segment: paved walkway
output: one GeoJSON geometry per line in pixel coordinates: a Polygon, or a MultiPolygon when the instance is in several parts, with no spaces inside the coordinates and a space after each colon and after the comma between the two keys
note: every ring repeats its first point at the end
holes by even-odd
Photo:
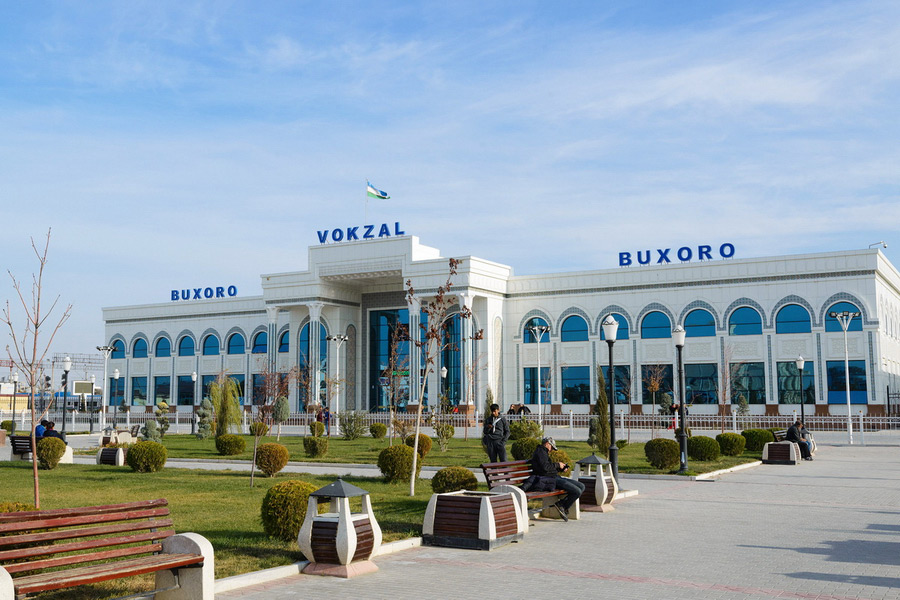
{"type": "Polygon", "coordinates": [[[640,496],[619,502],[617,510],[607,514],[585,513],[581,522],[534,522],[525,541],[488,552],[420,547],[377,558],[378,573],[349,580],[295,575],[272,582],[217,594],[217,599],[270,600],[293,598],[383,598],[393,600],[451,597],[529,600],[570,596],[585,598],[645,599],[649,598],[737,600],[779,598],[831,600],[900,599],[900,465],[891,448],[821,446],[815,460],[795,467],[767,465],[723,476],[716,481],[624,480],[625,488],[639,488],[640,496]]]}

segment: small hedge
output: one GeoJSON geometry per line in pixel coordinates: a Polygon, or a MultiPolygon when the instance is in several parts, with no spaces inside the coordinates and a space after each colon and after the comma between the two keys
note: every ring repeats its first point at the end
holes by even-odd
{"type": "Polygon", "coordinates": [[[510,439],[514,441],[516,440],[532,438],[542,438],[542,429],[539,423],[524,417],[520,420],[509,423],[510,435],[510,439]]]}
{"type": "Polygon", "coordinates": [[[232,456],[240,454],[244,452],[246,448],[246,442],[242,435],[231,434],[223,434],[215,438],[215,442],[216,448],[219,454],[225,456],[232,456]]]}
{"type": "Polygon", "coordinates": [[[687,439],[688,457],[698,461],[714,461],[719,459],[721,452],[718,442],[714,439],[706,436],[694,436],[687,439]]]}
{"type": "Polygon", "coordinates": [[[525,460],[530,459],[538,445],[540,445],[540,439],[536,438],[525,438],[523,439],[515,440],[511,446],[511,454],[515,460],[525,460]]]}
{"type": "Polygon", "coordinates": [[[325,427],[324,422],[312,421],[309,426],[310,433],[312,436],[319,437],[323,435],[325,431],[325,427]]]}
{"type": "Polygon", "coordinates": [[[645,455],[648,461],[653,467],[663,470],[668,470],[679,464],[680,460],[680,450],[678,444],[675,440],[663,438],[656,438],[647,442],[644,447],[645,455]]]}
{"type": "Polygon", "coordinates": [[[38,440],[36,449],[37,453],[38,462],[41,469],[50,470],[55,469],[66,450],[66,445],[63,440],[55,437],[45,437],[38,440]]]}
{"type": "Polygon", "coordinates": [[[749,429],[741,432],[741,435],[746,439],[746,445],[745,447],[747,451],[762,451],[765,444],[771,442],[775,441],[774,435],[769,429],[749,429]]]}
{"type": "Polygon", "coordinates": [[[30,504],[23,503],[17,502],[0,502],[0,513],[20,512],[24,512],[37,510],[35,506],[30,504]]]}
{"type": "Polygon", "coordinates": [[[328,450],[328,443],[329,441],[327,437],[304,437],[303,442],[304,450],[307,456],[311,458],[321,457],[326,455],[328,450]]]}
{"type": "MultiPolygon", "coordinates": [[[[419,433],[418,449],[417,450],[420,458],[424,458],[430,451],[432,447],[432,441],[430,437],[423,433],[419,433]]],[[[415,442],[415,434],[411,434],[405,440],[405,444],[411,448],[412,448],[415,442]]]]}
{"type": "MultiPolygon", "coordinates": [[[[570,467],[571,467],[572,463],[571,459],[568,455],[564,450],[559,449],[557,450],[552,450],[550,453],[550,459],[552,463],[560,462],[564,463],[570,467]]],[[[560,475],[568,477],[572,471],[568,468],[564,471],[560,472],[560,475]]]]}
{"type": "MultiPolygon", "coordinates": [[[[388,447],[381,451],[378,458],[378,466],[382,473],[386,482],[396,482],[409,481],[411,474],[414,451],[411,447],[404,444],[388,447]]],[[[417,466],[416,477],[418,478],[423,460],[417,460],[417,466]]]]}
{"type": "Polygon", "coordinates": [[[285,467],[289,459],[289,451],[285,446],[277,443],[264,443],[257,448],[256,465],[260,470],[272,478],[285,467]]]}
{"type": "Polygon", "coordinates": [[[144,473],[157,472],[162,469],[165,464],[167,457],[167,449],[161,443],[150,441],[140,441],[130,447],[125,457],[125,463],[136,472],[144,473]]]}
{"type": "Polygon", "coordinates": [[[308,505],[309,495],[317,489],[316,485],[300,480],[290,480],[273,485],[267,492],[262,502],[261,511],[261,518],[264,530],[267,535],[289,543],[296,543],[300,528],[305,518],[308,505]]]}
{"type": "Polygon", "coordinates": [[[249,430],[250,434],[256,437],[261,437],[266,436],[269,432],[269,426],[265,423],[258,421],[250,424],[249,430]]]}
{"type": "Polygon", "coordinates": [[[722,455],[729,456],[738,456],[742,455],[745,449],[747,441],[742,435],[730,432],[718,434],[715,438],[719,445],[722,455]]]}
{"type": "Polygon", "coordinates": [[[372,437],[376,439],[382,439],[386,436],[387,432],[387,427],[384,423],[380,423],[376,422],[371,424],[369,428],[369,431],[372,437]]]}
{"type": "Polygon", "coordinates": [[[437,472],[431,481],[432,488],[434,493],[447,493],[462,490],[478,490],[478,482],[474,473],[468,469],[458,466],[452,466],[441,469],[437,472]]]}
{"type": "Polygon", "coordinates": [[[6,430],[8,435],[12,435],[15,427],[14,421],[10,420],[3,420],[0,424],[0,429],[6,430]]]}
{"type": "Polygon", "coordinates": [[[622,449],[628,445],[629,444],[628,440],[624,439],[619,439],[615,441],[615,446],[616,444],[617,448],[622,449]]]}

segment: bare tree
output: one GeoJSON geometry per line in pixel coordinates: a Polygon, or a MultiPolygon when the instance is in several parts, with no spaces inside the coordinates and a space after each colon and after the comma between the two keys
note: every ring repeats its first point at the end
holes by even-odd
{"type": "Polygon", "coordinates": [[[466,376],[466,383],[464,397],[467,406],[471,405],[474,409],[471,416],[468,412],[464,415],[464,439],[468,440],[469,419],[473,417],[477,414],[475,392],[476,374],[486,369],[485,354],[483,353],[473,358],[471,362],[464,365],[466,376]]]}
{"type": "Polygon", "coordinates": [[[273,369],[267,360],[263,360],[260,372],[261,380],[261,386],[253,391],[253,407],[256,413],[251,431],[254,437],[253,455],[251,465],[250,487],[254,486],[255,465],[260,438],[274,425],[273,419],[275,403],[278,398],[287,396],[289,392],[291,381],[296,378],[296,371],[293,369],[287,372],[279,372],[273,369]],[[262,398],[256,398],[258,391],[262,398]]]}
{"type": "Polygon", "coordinates": [[[395,413],[402,396],[401,392],[405,380],[408,396],[410,362],[408,352],[402,353],[402,344],[409,341],[409,328],[399,323],[391,332],[387,365],[382,374],[383,379],[387,380],[388,384],[387,389],[389,413],[390,433],[389,443],[392,447],[395,433],[395,413]]]}
{"type": "Polygon", "coordinates": [[[732,365],[733,349],[730,344],[726,344],[723,351],[722,385],[718,391],[718,396],[720,419],[721,432],[725,433],[725,408],[729,403],[735,374],[740,367],[739,364],[732,365]]]}
{"type": "MultiPolygon", "coordinates": [[[[38,420],[35,404],[34,391],[38,386],[38,382],[43,380],[44,362],[56,334],[71,315],[72,305],[67,305],[56,324],[50,329],[49,338],[44,345],[40,339],[45,326],[52,326],[46,322],[59,302],[59,296],[55,299],[45,314],[42,310],[43,274],[48,261],[48,250],[52,231],[48,229],[43,250],[39,249],[32,237],[31,246],[39,262],[38,273],[32,275],[31,297],[29,301],[23,291],[20,283],[12,273],[8,271],[12,284],[25,315],[25,329],[19,332],[13,322],[14,318],[8,299],[3,312],[3,320],[9,328],[12,345],[6,345],[7,355],[16,368],[26,374],[29,388],[32,426],[30,435],[31,441],[34,495],[35,508],[40,509],[40,498],[38,466],[34,425],[38,420]]],[[[52,404],[52,399],[41,415],[46,414],[52,404]]]]}
{"type": "Polygon", "coordinates": [[[655,438],[657,434],[656,427],[658,413],[657,410],[657,393],[659,392],[666,377],[666,365],[658,364],[648,365],[642,374],[643,382],[647,391],[651,393],[652,403],[651,438],[655,438]]]}
{"type": "MultiPolygon", "coordinates": [[[[421,336],[410,336],[410,343],[419,348],[423,358],[423,371],[419,388],[417,411],[416,413],[412,471],[410,477],[410,496],[415,495],[415,486],[418,456],[419,431],[421,424],[422,409],[426,383],[429,375],[434,371],[438,358],[443,350],[449,346],[446,333],[448,313],[453,301],[449,294],[452,287],[452,279],[457,273],[461,260],[449,258],[449,275],[444,285],[440,286],[430,301],[422,304],[422,310],[427,314],[427,323],[420,323],[421,336]]],[[[407,300],[410,306],[418,305],[418,298],[410,280],[406,280],[407,300]]],[[[469,307],[460,306],[459,318],[466,319],[473,317],[469,307]]],[[[481,339],[484,331],[480,330],[471,337],[475,339],[481,339]]]]}

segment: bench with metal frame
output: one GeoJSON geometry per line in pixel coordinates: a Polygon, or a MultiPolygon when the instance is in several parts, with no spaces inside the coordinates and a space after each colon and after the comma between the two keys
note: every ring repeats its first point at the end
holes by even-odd
{"type": "MultiPolygon", "coordinates": [[[[558,513],[553,506],[559,499],[567,493],[563,490],[543,491],[530,491],[526,492],[519,487],[532,475],[531,461],[525,460],[492,463],[485,463],[480,465],[490,490],[502,492],[512,491],[520,503],[523,514],[528,514],[527,502],[534,500],[542,500],[541,516],[549,518],[559,518],[558,513]]],[[[570,508],[569,519],[580,519],[580,504],[577,500],[570,508]]]]}

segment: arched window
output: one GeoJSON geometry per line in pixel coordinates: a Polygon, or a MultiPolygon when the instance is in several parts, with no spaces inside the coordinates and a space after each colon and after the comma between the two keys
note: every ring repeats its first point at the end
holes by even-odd
{"type": "Polygon", "coordinates": [[[762,334],[762,322],[760,314],[754,309],[750,307],[742,307],[735,310],[731,315],[729,319],[729,335],[758,335],[762,334]]]}
{"type": "Polygon", "coordinates": [[[132,350],[132,358],[147,358],[148,354],[148,345],[146,340],[142,338],[138,338],[134,343],[132,350]]]}
{"type": "MultiPolygon", "coordinates": [[[[826,311],[825,326],[826,332],[844,332],[838,320],[830,316],[831,312],[840,313],[846,311],[851,313],[860,312],[859,308],[854,304],[847,302],[840,302],[833,305],[826,311]]],[[[862,323],[861,316],[852,319],[848,327],[848,331],[862,331],[862,323]]]]}
{"type": "Polygon", "coordinates": [[[687,314],[684,320],[684,328],[686,333],[686,337],[707,337],[716,335],[715,320],[709,311],[702,309],[696,309],[687,314]]]}
{"type": "Polygon", "coordinates": [[[214,356],[220,354],[220,347],[219,340],[216,335],[211,334],[206,337],[203,342],[202,351],[203,356],[214,356]]]}
{"type": "Polygon", "coordinates": [[[155,356],[158,358],[167,357],[171,357],[171,344],[168,338],[163,337],[158,340],[156,344],[155,356]]]}
{"type": "Polygon", "coordinates": [[[547,323],[543,318],[537,317],[533,317],[527,322],[523,331],[523,339],[524,343],[536,343],[539,336],[541,343],[549,343],[549,331],[535,335],[533,328],[548,327],[547,323]]]}
{"type": "Polygon", "coordinates": [[[178,348],[178,356],[193,356],[195,353],[195,345],[194,341],[192,337],[188,335],[182,338],[179,343],[178,348]]]}
{"type": "Polygon", "coordinates": [[[267,353],[267,332],[260,332],[255,335],[253,339],[253,343],[251,352],[254,354],[267,353]]]}
{"type": "Polygon", "coordinates": [[[246,345],[244,337],[240,333],[236,333],[229,336],[228,343],[227,352],[229,355],[244,354],[246,345]]]}
{"type": "Polygon", "coordinates": [[[811,333],[811,321],[809,312],[802,306],[795,304],[788,304],[779,310],[776,316],[776,334],[789,333],[811,333]]]}
{"type": "Polygon", "coordinates": [[[120,340],[115,340],[112,344],[113,350],[109,358],[116,359],[125,359],[125,344],[120,340]]]}
{"type": "Polygon", "coordinates": [[[647,314],[643,319],[641,325],[641,339],[650,339],[671,338],[672,330],[671,322],[668,316],[658,310],[647,314]]]}
{"type": "Polygon", "coordinates": [[[278,353],[284,353],[289,352],[290,346],[290,332],[285,330],[280,337],[278,349],[278,353]]]}
{"type": "Polygon", "coordinates": [[[588,326],[586,321],[581,316],[573,315],[565,319],[561,327],[561,341],[565,342],[584,341],[588,341],[588,326]]]}
{"type": "MultiPolygon", "coordinates": [[[[624,316],[613,312],[613,316],[619,324],[616,334],[616,340],[625,340],[629,339],[628,323],[624,316]]],[[[600,330],[600,339],[605,341],[605,335],[601,325],[600,330]]]]}

